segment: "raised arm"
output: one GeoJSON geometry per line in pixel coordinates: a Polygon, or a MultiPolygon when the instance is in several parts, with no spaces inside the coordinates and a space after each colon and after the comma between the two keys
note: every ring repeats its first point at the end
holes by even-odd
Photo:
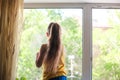
{"type": "Polygon", "coordinates": [[[47,48],[48,47],[44,44],[45,45],[42,45],[39,52],[37,53],[36,58],[36,65],[38,68],[41,67],[44,59],[47,48]]]}

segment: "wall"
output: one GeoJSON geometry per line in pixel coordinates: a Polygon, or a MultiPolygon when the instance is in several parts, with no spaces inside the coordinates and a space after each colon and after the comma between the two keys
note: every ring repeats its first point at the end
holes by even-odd
{"type": "Polygon", "coordinates": [[[120,3],[120,0],[24,0],[24,3],[120,3]]]}

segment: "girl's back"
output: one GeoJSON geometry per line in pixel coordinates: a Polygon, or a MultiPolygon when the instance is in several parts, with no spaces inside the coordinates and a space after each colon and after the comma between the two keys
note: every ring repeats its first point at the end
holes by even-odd
{"type": "MultiPolygon", "coordinates": [[[[43,62],[43,80],[48,80],[52,78],[54,78],[60,76],[66,76],[65,66],[64,53],[64,49],[62,45],[61,54],[63,55],[61,55],[59,63],[57,68],[57,72],[54,74],[53,74],[50,72],[46,71],[47,68],[44,64],[43,62]]],[[[47,50],[47,44],[44,44],[42,45],[44,50],[47,50]]]]}

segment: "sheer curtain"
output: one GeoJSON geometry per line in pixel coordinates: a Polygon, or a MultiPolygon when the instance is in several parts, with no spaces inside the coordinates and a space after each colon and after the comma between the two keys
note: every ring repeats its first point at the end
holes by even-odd
{"type": "Polygon", "coordinates": [[[0,0],[0,80],[15,80],[16,74],[16,67],[17,57],[19,50],[19,46],[20,34],[22,26],[22,22],[23,6],[23,0],[0,0]]]}

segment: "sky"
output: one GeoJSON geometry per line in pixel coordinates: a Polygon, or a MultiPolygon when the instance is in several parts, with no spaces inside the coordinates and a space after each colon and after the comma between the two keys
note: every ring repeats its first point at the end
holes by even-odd
{"type": "MultiPolygon", "coordinates": [[[[93,9],[92,12],[93,26],[98,27],[110,27],[109,22],[109,21],[111,17],[113,21],[118,22],[119,22],[117,17],[116,16],[115,11],[119,10],[120,12],[120,9],[93,9]]],[[[82,19],[82,9],[62,9],[62,10],[64,14],[64,16],[68,17],[69,16],[81,17],[78,19],[82,19]]]]}

